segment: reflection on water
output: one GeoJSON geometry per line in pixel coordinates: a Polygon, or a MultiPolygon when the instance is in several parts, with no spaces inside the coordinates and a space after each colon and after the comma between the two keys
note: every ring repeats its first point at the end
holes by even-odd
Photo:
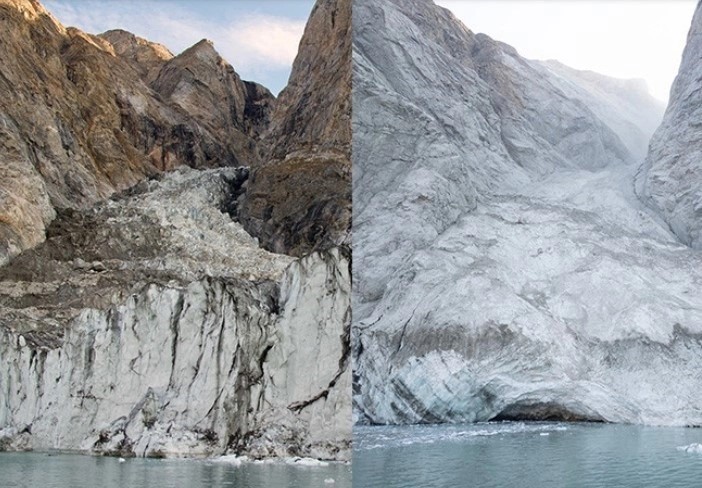
{"type": "Polygon", "coordinates": [[[702,444],[702,429],[664,428],[599,424],[529,423],[513,422],[444,426],[356,427],[354,434],[354,459],[353,466],[354,488],[425,488],[434,487],[489,488],[493,487],[558,488],[642,488],[646,487],[685,488],[702,487],[702,444]]]}
{"type": "Polygon", "coordinates": [[[245,464],[234,466],[230,464],[191,460],[127,459],[124,463],[115,458],[60,454],[34,453],[0,453],[0,487],[5,488],[171,488],[227,487],[246,488],[297,488],[318,487],[351,488],[351,465],[332,463],[326,466],[303,466],[280,463],[270,464],[245,464]]]}

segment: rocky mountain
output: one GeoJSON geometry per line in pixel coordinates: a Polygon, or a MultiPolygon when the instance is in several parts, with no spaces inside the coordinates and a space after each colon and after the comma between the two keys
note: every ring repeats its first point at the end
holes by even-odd
{"type": "Polygon", "coordinates": [[[239,149],[239,162],[248,162],[254,166],[257,161],[257,140],[260,133],[266,129],[274,98],[268,90],[255,83],[242,81],[232,67],[217,53],[211,41],[202,40],[177,56],[169,60],[163,65],[151,86],[162,97],[174,103],[196,119],[200,126],[208,129],[221,141],[227,141],[227,146],[239,149]]]}
{"type": "Polygon", "coordinates": [[[43,240],[44,231],[58,208],[85,208],[149,176],[183,165],[199,168],[255,164],[257,135],[265,124],[272,97],[260,87],[243,83],[228,65],[211,53],[209,58],[187,66],[188,52],[172,59],[166,50],[132,36],[108,33],[100,37],[62,26],[35,0],[1,0],[0,21],[4,34],[0,42],[1,89],[0,114],[2,118],[0,137],[5,162],[2,166],[0,217],[0,263],[43,240]],[[191,113],[192,104],[211,99],[205,121],[201,113],[191,113]],[[151,85],[147,83],[160,64],[165,73],[151,85]],[[222,81],[211,82],[219,70],[229,76],[222,81]],[[190,78],[181,80],[177,71],[173,66],[181,68],[190,78]],[[145,58],[143,69],[135,70],[134,65],[145,58]],[[116,49],[108,39],[116,40],[116,49]]]}
{"type": "Polygon", "coordinates": [[[261,166],[253,171],[241,204],[241,221],[250,232],[260,237],[264,246],[270,250],[301,255],[312,250],[337,245],[349,245],[351,217],[351,0],[323,0],[316,3],[305,31],[288,85],[282,92],[271,115],[270,127],[263,137],[265,147],[261,166]]]}
{"type": "Polygon", "coordinates": [[[164,64],[175,56],[164,46],[160,44],[151,42],[122,29],[114,29],[98,35],[109,42],[114,50],[115,54],[127,61],[145,82],[148,86],[155,80],[164,64]]]}
{"type": "MultiPolygon", "coordinates": [[[[125,456],[192,456],[236,453],[261,458],[273,456],[307,456],[330,459],[350,458],[350,253],[324,238],[326,226],[348,226],[334,220],[339,214],[314,215],[317,234],[305,236],[309,251],[300,256],[265,251],[260,245],[267,237],[248,232],[239,221],[249,176],[258,170],[259,154],[273,154],[264,145],[285,135],[268,128],[279,103],[262,86],[242,80],[205,40],[176,56],[152,43],[120,30],[94,36],[63,27],[33,0],[0,0],[2,88],[3,144],[2,214],[3,260],[0,277],[0,449],[66,449],[125,456]]],[[[324,17],[340,9],[333,0],[320,0],[302,45],[318,45],[328,34],[324,17]]],[[[308,63],[296,63],[291,79],[302,79],[297,70],[310,70],[300,89],[307,83],[319,87],[325,75],[324,59],[301,53],[308,63]]],[[[316,161],[306,168],[308,153],[299,154],[302,170],[323,184],[328,176],[340,193],[336,201],[349,207],[335,173],[316,161]]],[[[307,112],[294,123],[299,135],[332,125],[335,113],[307,112]]],[[[279,145],[321,147],[329,153],[348,151],[315,131],[320,140],[290,137],[279,145]]],[[[256,196],[273,200],[299,177],[292,171],[256,196]]],[[[328,196],[311,194],[306,204],[325,209],[328,196]]],[[[294,237],[299,229],[287,221],[280,224],[294,237]]],[[[333,93],[344,93],[342,88],[327,86],[333,93]]]]}
{"type": "Polygon", "coordinates": [[[702,282],[702,255],[679,242],[657,215],[640,202],[634,191],[634,180],[661,112],[660,104],[643,92],[641,84],[573,70],[557,63],[526,60],[512,47],[469,30],[448,11],[427,0],[358,0],[354,5],[354,150],[354,403],[358,422],[393,423],[480,421],[495,419],[575,419],[683,425],[702,424],[699,368],[702,364],[702,299],[696,290],[702,282]]]}
{"type": "Polygon", "coordinates": [[[699,58],[702,51],[702,11],[698,4],[688,36],[679,72],[671,89],[670,101],[661,125],[652,138],[650,150],[637,181],[637,190],[642,199],[663,218],[670,228],[682,242],[696,249],[702,249],[702,172],[700,165],[701,146],[699,132],[702,110],[699,103],[702,99],[702,86],[699,81],[702,74],[702,65],[699,58]]]}

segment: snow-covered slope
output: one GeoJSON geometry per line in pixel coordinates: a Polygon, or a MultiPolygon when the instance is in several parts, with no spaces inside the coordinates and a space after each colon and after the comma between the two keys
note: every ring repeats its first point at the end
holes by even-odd
{"type": "Polygon", "coordinates": [[[469,31],[447,11],[426,0],[362,0],[355,3],[354,72],[354,303],[355,403],[359,421],[383,422],[473,421],[497,418],[576,418],[661,424],[702,424],[702,379],[698,372],[702,364],[702,294],[702,256],[681,244],[659,218],[636,198],[633,181],[654,126],[661,115],[660,104],[629,82],[576,71],[558,64],[525,60],[511,47],[469,31]]]}

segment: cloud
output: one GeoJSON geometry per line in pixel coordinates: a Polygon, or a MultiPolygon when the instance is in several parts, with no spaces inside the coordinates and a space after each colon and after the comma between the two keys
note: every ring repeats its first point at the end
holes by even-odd
{"type": "Polygon", "coordinates": [[[291,66],[297,53],[298,45],[303,33],[305,24],[304,22],[266,16],[253,16],[227,28],[226,36],[231,42],[232,55],[244,63],[253,65],[264,58],[269,65],[286,66],[291,66]]]}

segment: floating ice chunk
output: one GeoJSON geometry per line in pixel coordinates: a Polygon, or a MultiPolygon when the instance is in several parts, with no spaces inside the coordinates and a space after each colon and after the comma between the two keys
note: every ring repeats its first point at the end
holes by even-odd
{"type": "Polygon", "coordinates": [[[330,465],[329,463],[321,460],[310,458],[304,458],[294,457],[296,458],[291,458],[286,461],[287,464],[299,466],[317,466],[321,467],[330,465]]]}
{"type": "Polygon", "coordinates": [[[210,459],[211,462],[229,464],[235,466],[239,466],[251,460],[246,456],[238,456],[233,454],[231,455],[225,455],[215,458],[210,459]]]}
{"type": "Polygon", "coordinates": [[[336,481],[332,478],[328,478],[324,480],[324,483],[327,484],[334,484],[335,482],[336,481]]]}
{"type": "Polygon", "coordinates": [[[702,444],[698,443],[693,443],[686,446],[679,446],[678,445],[677,450],[685,452],[690,453],[702,454],[702,444]]]}

